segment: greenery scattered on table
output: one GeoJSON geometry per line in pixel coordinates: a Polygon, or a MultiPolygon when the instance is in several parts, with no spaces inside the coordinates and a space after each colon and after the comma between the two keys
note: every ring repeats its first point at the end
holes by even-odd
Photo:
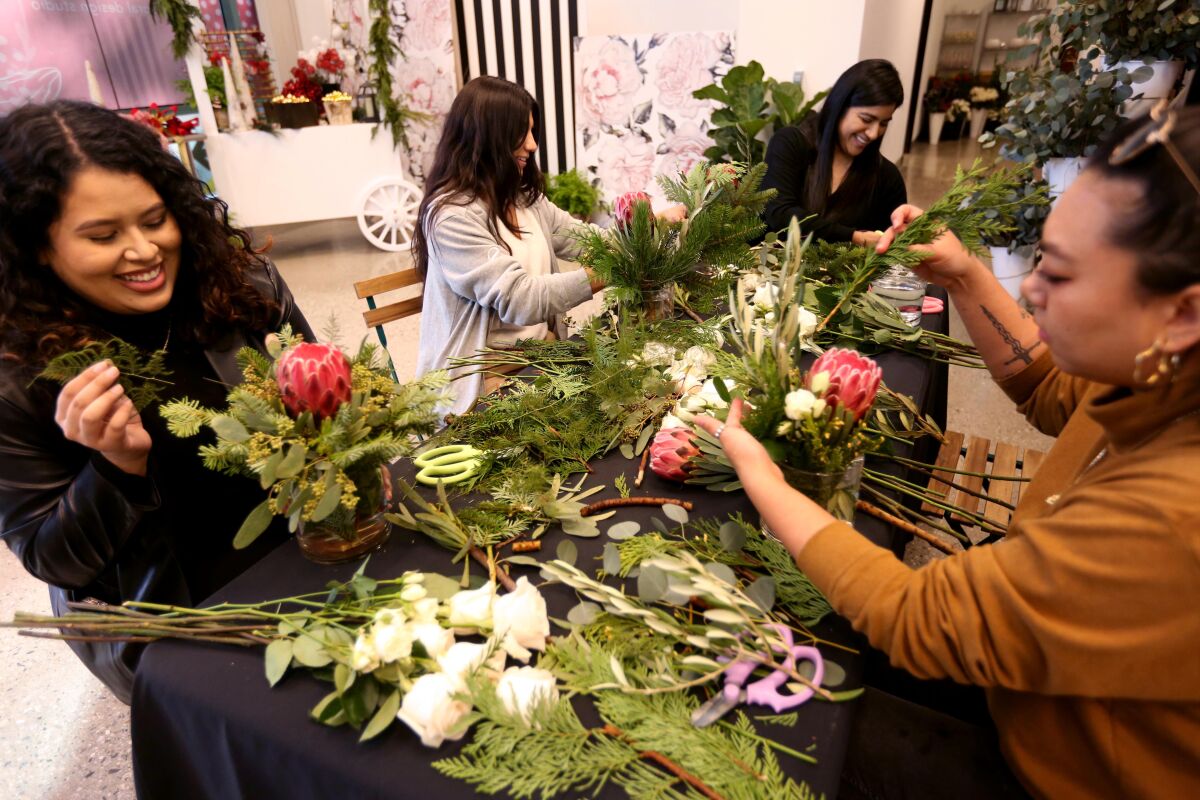
{"type": "Polygon", "coordinates": [[[578,219],[588,221],[601,207],[601,194],[599,188],[593,185],[575,168],[568,171],[547,177],[545,193],[550,202],[578,219]]]}
{"type": "Polygon", "coordinates": [[[435,441],[469,444],[488,453],[479,474],[479,483],[487,485],[513,466],[529,462],[543,466],[549,474],[565,475],[590,470],[587,462],[627,442],[646,441],[675,399],[675,386],[660,370],[637,361],[645,343],[663,335],[706,335],[702,326],[675,324],[627,328],[618,339],[587,328],[579,341],[541,342],[523,341],[512,351],[487,351],[482,358],[461,362],[485,368],[500,363],[512,367],[538,367],[540,374],[511,374],[509,386],[501,394],[487,398],[487,405],[469,414],[453,418],[435,441]]]}
{"type": "Polygon", "coordinates": [[[193,38],[193,22],[202,18],[198,7],[188,0],[149,0],[149,12],[152,19],[166,21],[173,31],[172,52],[176,59],[181,59],[186,56],[193,38]]]}
{"type": "Polygon", "coordinates": [[[766,144],[758,138],[764,129],[775,131],[799,121],[828,94],[828,90],[822,91],[806,101],[802,85],[766,77],[762,65],[752,60],[746,65],[733,66],[721,80],[692,92],[697,99],[716,101],[721,105],[712,111],[709,133],[715,144],[705,151],[705,157],[714,161],[726,160],[754,165],[765,161],[766,144]]]}
{"type": "Polygon", "coordinates": [[[380,347],[365,341],[349,364],[350,382],[347,400],[322,419],[309,409],[292,417],[283,400],[275,366],[289,348],[303,346],[301,337],[286,329],[268,341],[269,356],[245,346],[236,355],[245,380],[229,392],[226,410],[205,409],[189,398],[162,405],[161,412],[173,434],[184,438],[197,435],[206,425],[216,433],[216,442],[199,447],[206,467],[223,473],[256,478],[269,497],[253,509],[234,538],[234,547],[245,547],[257,538],[277,515],[286,516],[292,532],[302,523],[321,523],[343,536],[353,536],[356,517],[380,510],[383,491],[380,468],[415,448],[414,436],[433,433],[438,420],[437,405],[443,401],[448,378],[444,372],[431,373],[409,384],[395,384],[387,368],[379,364],[380,347]]]}
{"type": "Polygon", "coordinates": [[[50,360],[36,378],[52,380],[64,385],[98,362],[108,360],[121,372],[118,381],[138,412],[158,402],[163,387],[170,384],[171,371],[165,367],[166,350],[158,350],[146,355],[137,347],[117,337],[109,340],[90,344],[79,350],[62,353],[50,360]]]}

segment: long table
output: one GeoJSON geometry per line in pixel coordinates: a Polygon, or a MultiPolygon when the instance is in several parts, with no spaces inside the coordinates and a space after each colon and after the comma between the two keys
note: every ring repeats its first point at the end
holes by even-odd
{"type": "MultiPolygon", "coordinates": [[[[359,745],[354,730],[329,727],[308,719],[307,713],[332,687],[297,669],[271,689],[265,680],[262,650],[163,640],[148,647],[137,671],[131,714],[134,776],[140,799],[323,798],[464,798],[475,794],[470,785],[442,776],[430,762],[457,754],[461,743],[430,750],[399,721],[376,740],[359,745]]],[[[779,756],[788,774],[829,798],[836,796],[854,704],[811,701],[801,707],[795,727],[772,726],[764,732],[794,749],[811,752],[819,760],[816,766],[779,756]]],[[[358,565],[322,566],[304,560],[295,544],[288,541],[204,603],[257,601],[321,590],[330,580],[347,580],[358,565]]],[[[946,368],[909,355],[889,352],[877,357],[889,387],[906,395],[944,424],[946,368]]],[[[408,569],[454,574],[449,553],[417,533],[395,529],[387,546],[372,554],[366,572],[373,577],[393,577],[408,569]]],[[[649,472],[638,494],[679,497],[696,504],[690,516],[722,518],[739,511],[752,521],[758,517],[742,492],[720,493],[663,481],[649,472]]],[[[613,479],[624,473],[631,483],[638,465],[615,452],[593,463],[589,486],[608,484],[609,490],[594,498],[614,496],[613,479]]],[[[823,638],[861,648],[866,645],[841,618],[831,617],[815,629],[823,638]]],[[[877,544],[895,549],[897,537],[888,525],[860,514],[855,528],[877,544]]],[[[563,618],[579,599],[563,585],[543,586],[551,617],[563,618]]],[[[597,539],[575,539],[581,568],[599,569],[602,548],[609,539],[603,533],[597,539]]],[[[843,689],[860,685],[864,658],[833,650],[827,654],[848,672],[843,689]]],[[[617,517],[601,524],[602,531],[616,521],[637,520],[649,531],[651,518],[662,511],[653,507],[622,509],[617,517]]],[[[542,559],[549,559],[562,532],[548,531],[542,559]]],[[[943,314],[925,317],[924,327],[944,331],[947,319],[943,314]]],[[[623,792],[608,786],[601,797],[624,797],[623,792]]],[[[535,575],[532,569],[517,567],[512,575],[535,575]]]]}

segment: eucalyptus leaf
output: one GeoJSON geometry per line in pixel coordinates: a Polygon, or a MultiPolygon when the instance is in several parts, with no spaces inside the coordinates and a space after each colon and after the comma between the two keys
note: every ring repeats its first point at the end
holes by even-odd
{"type": "Polygon", "coordinates": [[[631,443],[624,443],[620,445],[619,451],[627,460],[631,460],[635,458],[634,448],[631,443]]]}
{"type": "Polygon", "coordinates": [[[776,587],[775,580],[768,576],[763,576],[754,581],[750,586],[746,588],[745,593],[762,611],[768,612],[774,607],[776,596],[776,587]]]}
{"type": "Polygon", "coordinates": [[[527,555],[518,554],[509,556],[506,560],[506,563],[532,567],[542,567],[542,562],[535,558],[527,555]]]}
{"type": "Polygon", "coordinates": [[[650,565],[643,565],[637,580],[637,589],[639,598],[645,602],[650,603],[656,602],[661,599],[666,592],[669,584],[667,576],[662,570],[650,565]]]}
{"type": "Polygon", "coordinates": [[[556,559],[574,566],[578,558],[578,549],[574,542],[567,540],[561,540],[556,549],[556,559]]]}
{"type": "Polygon", "coordinates": [[[719,537],[722,548],[726,551],[732,553],[737,553],[742,551],[745,546],[746,540],[746,535],[742,526],[733,521],[727,521],[719,527],[719,537]]]}
{"type": "Polygon", "coordinates": [[[342,486],[336,480],[337,472],[331,469],[326,472],[326,477],[324,481],[324,493],[312,513],[311,521],[315,523],[321,522],[328,517],[338,508],[342,494],[342,486]]]}
{"type": "Polygon", "coordinates": [[[713,609],[709,609],[704,612],[704,617],[711,622],[719,624],[735,625],[739,626],[744,625],[746,621],[744,616],[728,609],[718,608],[713,609]]]}
{"type": "Polygon", "coordinates": [[[844,668],[837,663],[828,659],[824,659],[824,675],[821,683],[822,687],[829,688],[836,688],[844,683],[847,676],[844,668]]]}
{"type": "Polygon", "coordinates": [[[634,456],[640,456],[648,444],[651,438],[656,433],[656,425],[652,423],[645,426],[638,438],[634,450],[634,456]]]}
{"type": "Polygon", "coordinates": [[[622,540],[631,538],[636,535],[641,531],[641,527],[640,523],[631,520],[614,524],[608,528],[607,535],[614,540],[622,540]]]}
{"type": "Polygon", "coordinates": [[[737,586],[737,581],[736,575],[731,567],[725,564],[717,562],[709,562],[704,565],[707,572],[722,581],[731,586],[737,586]]]}
{"type": "Polygon", "coordinates": [[[574,625],[588,625],[594,622],[602,612],[603,610],[598,604],[587,601],[582,601],[569,610],[567,620],[574,625]]]}
{"type": "Polygon", "coordinates": [[[271,642],[265,649],[264,661],[266,676],[269,686],[274,687],[287,671],[292,661],[293,642],[289,639],[281,639],[271,642]]]}
{"type": "Polygon", "coordinates": [[[614,576],[619,574],[621,566],[620,554],[618,546],[615,542],[607,542],[603,551],[603,568],[606,573],[614,576]]]}
{"type": "Polygon", "coordinates": [[[307,453],[307,447],[302,443],[290,445],[278,468],[276,473],[278,478],[289,478],[294,477],[300,472],[303,467],[307,453]]]}
{"type": "Polygon", "coordinates": [[[679,505],[675,504],[663,504],[661,508],[664,515],[673,521],[681,525],[686,524],[689,520],[689,515],[686,509],[679,505]]]}
{"type": "Polygon", "coordinates": [[[220,438],[239,443],[247,441],[251,436],[243,424],[233,417],[228,415],[217,415],[210,421],[210,426],[220,438]]]}
{"type": "Polygon", "coordinates": [[[255,541],[269,526],[274,516],[269,499],[264,501],[251,510],[235,535],[233,542],[234,549],[243,549],[255,541]]]}
{"type": "Polygon", "coordinates": [[[443,601],[449,599],[461,589],[457,580],[435,573],[425,572],[422,584],[426,591],[428,596],[443,601]]]}
{"type": "Polygon", "coordinates": [[[599,535],[599,529],[591,518],[587,518],[576,516],[560,518],[560,523],[564,532],[572,536],[584,538],[593,538],[599,535]]]}
{"type": "Polygon", "coordinates": [[[261,470],[259,477],[260,487],[264,490],[268,489],[277,479],[277,470],[283,458],[283,451],[277,450],[268,457],[261,470]]]}
{"type": "Polygon", "coordinates": [[[659,517],[656,516],[651,518],[651,524],[659,533],[666,534],[670,531],[669,530],[665,522],[659,517]]]}
{"type": "Polygon", "coordinates": [[[355,680],[356,674],[347,664],[341,663],[337,663],[334,668],[334,684],[338,691],[344,694],[353,684],[355,680]]]}

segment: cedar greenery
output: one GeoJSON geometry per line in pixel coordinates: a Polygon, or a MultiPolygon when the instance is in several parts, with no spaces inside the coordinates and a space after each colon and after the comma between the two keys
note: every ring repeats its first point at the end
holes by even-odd
{"type": "Polygon", "coordinates": [[[181,59],[186,56],[193,38],[193,21],[201,19],[201,11],[190,0],[149,0],[149,10],[151,18],[157,20],[165,20],[173,31],[172,52],[176,59],[181,59]]]}
{"type": "Polygon", "coordinates": [[[171,371],[165,367],[166,350],[158,350],[146,356],[135,346],[118,338],[90,344],[83,349],[62,353],[51,360],[35,379],[44,379],[56,381],[64,385],[98,362],[108,360],[121,371],[118,381],[138,412],[159,401],[162,387],[170,384],[171,371]]]}
{"type": "Polygon", "coordinates": [[[367,72],[373,77],[377,87],[376,102],[380,110],[380,123],[391,131],[395,144],[402,145],[411,157],[411,150],[406,127],[409,123],[429,121],[429,115],[414,111],[400,104],[394,95],[391,67],[396,60],[405,57],[398,43],[399,36],[393,36],[394,28],[391,12],[391,0],[369,0],[369,9],[372,19],[368,34],[370,59],[367,72]]]}

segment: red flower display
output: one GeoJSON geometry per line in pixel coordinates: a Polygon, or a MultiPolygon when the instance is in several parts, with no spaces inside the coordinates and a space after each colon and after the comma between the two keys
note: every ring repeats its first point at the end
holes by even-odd
{"type": "Polygon", "coordinates": [[[335,415],[339,407],[351,399],[351,366],[349,361],[337,346],[328,344],[303,343],[286,349],[276,363],[276,381],[279,387],[283,404],[294,417],[309,410],[318,421],[335,415]]]}
{"type": "Polygon", "coordinates": [[[819,357],[808,374],[807,387],[834,408],[841,408],[852,414],[856,421],[862,419],[873,405],[882,377],[881,368],[873,361],[852,350],[832,348],[819,357]]]}
{"type": "Polygon", "coordinates": [[[345,63],[336,49],[330,48],[318,54],[316,61],[316,67],[325,73],[329,82],[337,82],[345,68],[345,63]]]}
{"type": "Polygon", "coordinates": [[[650,446],[650,468],[656,474],[665,479],[681,482],[686,481],[692,468],[690,463],[693,458],[701,453],[695,443],[695,435],[687,428],[676,427],[661,429],[655,436],[650,446]]]}

